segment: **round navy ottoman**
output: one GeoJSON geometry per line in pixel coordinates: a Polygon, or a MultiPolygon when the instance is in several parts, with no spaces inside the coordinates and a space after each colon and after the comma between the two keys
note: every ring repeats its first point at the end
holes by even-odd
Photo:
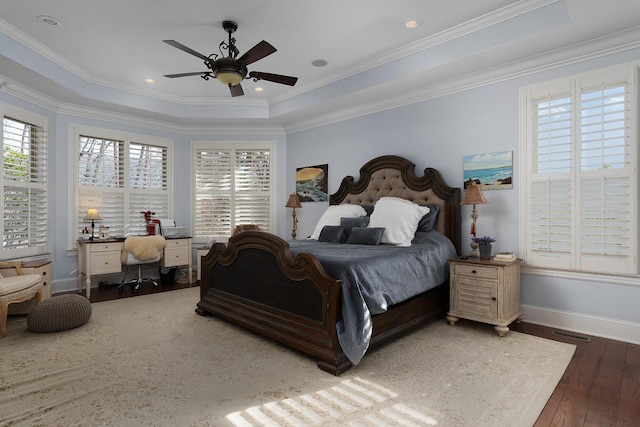
{"type": "Polygon", "coordinates": [[[90,301],[83,296],[75,294],[68,294],[53,297],[41,302],[34,307],[27,316],[27,327],[31,332],[45,333],[62,331],[78,327],[88,322],[92,313],[92,309],[90,301]]]}

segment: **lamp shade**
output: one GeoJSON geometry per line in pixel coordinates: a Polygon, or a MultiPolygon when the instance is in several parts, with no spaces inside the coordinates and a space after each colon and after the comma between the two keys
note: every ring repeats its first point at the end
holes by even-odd
{"type": "Polygon", "coordinates": [[[99,220],[103,220],[96,208],[91,208],[87,210],[87,214],[84,218],[85,221],[99,220]]]}
{"type": "Polygon", "coordinates": [[[474,184],[470,184],[466,189],[465,195],[460,204],[463,205],[489,204],[487,200],[484,196],[481,189],[480,185],[474,184]]]}
{"type": "Polygon", "coordinates": [[[300,200],[298,194],[294,193],[290,194],[287,202],[285,206],[285,207],[292,208],[301,208],[300,200]]]}

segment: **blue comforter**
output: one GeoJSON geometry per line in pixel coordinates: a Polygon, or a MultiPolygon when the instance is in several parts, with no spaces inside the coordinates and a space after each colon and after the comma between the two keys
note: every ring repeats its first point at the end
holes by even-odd
{"type": "Polygon", "coordinates": [[[368,348],[372,331],[371,315],[385,312],[388,306],[401,302],[411,297],[444,283],[448,276],[448,259],[456,256],[455,248],[449,239],[438,231],[433,230],[428,232],[417,232],[411,247],[399,247],[392,245],[362,245],[319,242],[315,240],[288,241],[293,255],[303,252],[314,254],[329,275],[342,281],[342,320],[337,323],[337,330],[340,343],[345,354],[353,364],[358,364],[368,348]]]}

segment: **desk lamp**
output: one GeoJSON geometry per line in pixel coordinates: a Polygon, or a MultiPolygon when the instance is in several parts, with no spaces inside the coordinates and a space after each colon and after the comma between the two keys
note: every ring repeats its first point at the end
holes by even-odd
{"type": "Polygon", "coordinates": [[[84,218],[84,221],[91,221],[91,226],[92,230],[90,240],[94,240],[94,236],[95,220],[102,220],[102,218],[96,208],[89,208],[86,215],[84,218]]]}

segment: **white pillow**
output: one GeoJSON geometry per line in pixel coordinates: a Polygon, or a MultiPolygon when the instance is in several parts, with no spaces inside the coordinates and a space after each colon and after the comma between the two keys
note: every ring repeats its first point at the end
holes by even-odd
{"type": "Polygon", "coordinates": [[[323,227],[327,225],[339,226],[341,222],[340,219],[343,217],[353,218],[366,216],[367,214],[365,210],[362,206],[353,204],[343,204],[339,205],[330,205],[319,220],[310,239],[318,239],[323,227]]]}
{"type": "Polygon", "coordinates": [[[394,197],[382,197],[375,203],[373,213],[371,214],[369,227],[383,227],[385,230],[381,242],[401,246],[410,246],[418,226],[420,219],[430,211],[428,207],[418,205],[407,200],[394,197]]]}

